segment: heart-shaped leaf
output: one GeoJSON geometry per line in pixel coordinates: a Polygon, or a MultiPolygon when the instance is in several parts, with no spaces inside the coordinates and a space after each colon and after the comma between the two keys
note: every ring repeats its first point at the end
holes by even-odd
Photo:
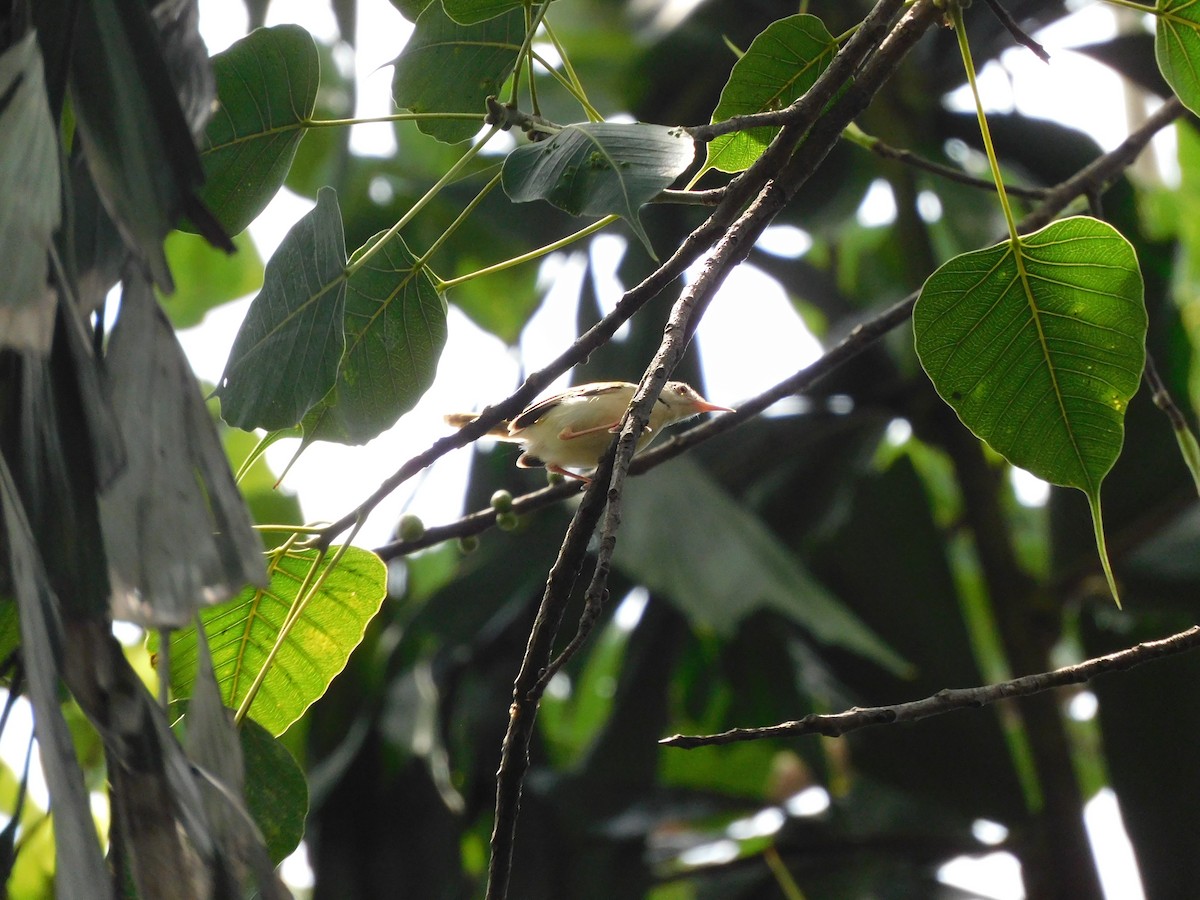
{"type": "MultiPolygon", "coordinates": [[[[386,568],[375,554],[351,546],[330,572],[330,558],[323,560],[314,575],[322,584],[296,617],[286,635],[281,632],[286,621],[295,614],[300,586],[314,581],[308,576],[317,556],[316,551],[291,551],[275,553],[269,564],[270,585],[265,589],[249,588],[227,603],[205,610],[199,615],[211,650],[213,666],[224,704],[238,709],[278,641],[279,647],[249,708],[248,715],[274,735],[282,734],[327,688],[362,639],[367,624],[378,611],[386,592],[386,568]]],[[[171,633],[171,688],[180,699],[190,696],[197,669],[198,642],[194,626],[171,633]]],[[[158,649],[157,635],[147,641],[152,652],[158,649]]]]}
{"type": "Polygon", "coordinates": [[[240,233],[261,212],[283,184],[315,106],[320,78],[319,56],[312,37],[300,26],[283,25],[255,30],[212,59],[218,94],[218,108],[208,126],[200,153],[206,179],[201,198],[230,234],[240,233]]]}
{"type": "Polygon", "coordinates": [[[958,256],[941,266],[925,283],[912,316],[918,356],[939,393],[969,428],[1012,463],[1054,484],[1078,488],[1087,495],[1096,525],[1098,546],[1108,575],[1099,507],[1100,484],[1115,462],[1123,444],[1125,407],[1137,389],[1144,364],[1147,321],[1141,276],[1133,248],[1112,226],[1088,217],[1075,217],[1054,223],[1020,239],[958,256]]]}
{"type": "Polygon", "coordinates": [[[457,144],[474,136],[483,125],[487,97],[496,95],[511,73],[524,38],[524,13],[519,7],[504,15],[468,25],[459,24],[449,17],[440,2],[432,2],[424,9],[417,20],[415,30],[396,61],[393,79],[393,98],[398,107],[417,113],[448,113],[469,114],[470,118],[418,120],[418,129],[440,141],[457,144]]]}
{"type": "Polygon", "coordinates": [[[682,128],[645,124],[582,123],[570,125],[548,139],[518,148],[507,156],[502,171],[503,186],[510,199],[519,202],[543,199],[574,215],[619,215],[626,220],[650,253],[654,253],[638,217],[638,209],[672,183],[694,159],[694,142],[682,128]]]}
{"type": "MultiPolygon", "coordinates": [[[[817,17],[803,13],[775,21],[755,38],[746,52],[735,64],[712,117],[714,124],[736,116],[777,110],[789,105],[806,93],[837,52],[837,43],[817,17]]],[[[709,143],[705,167],[727,172],[744,171],[759,157],[778,132],[778,127],[762,127],[719,136],[709,143]]]]}
{"type": "Polygon", "coordinates": [[[1160,70],[1168,83],[1188,109],[1195,113],[1200,111],[1200,6],[1193,0],[1159,0],[1157,8],[1155,39],[1155,55],[1160,70]]]}
{"type": "Polygon", "coordinates": [[[344,234],[335,191],[324,187],[318,194],[316,207],[291,229],[267,265],[263,288],[254,300],[237,335],[224,372],[215,392],[222,402],[222,417],[230,424],[248,430],[260,427],[272,431],[297,425],[303,417],[333,386],[344,349],[343,314],[346,287],[344,234]]]}
{"type": "MultiPolygon", "coordinates": [[[[344,320],[346,348],[334,388],[304,419],[304,441],[325,440],[362,445],[393,425],[402,414],[412,409],[432,383],[447,335],[446,305],[425,268],[417,268],[415,258],[398,233],[348,279],[344,320]]],[[[383,235],[376,235],[366,246],[373,246],[383,235]]],[[[364,250],[364,246],[351,261],[351,267],[364,250]]]]}

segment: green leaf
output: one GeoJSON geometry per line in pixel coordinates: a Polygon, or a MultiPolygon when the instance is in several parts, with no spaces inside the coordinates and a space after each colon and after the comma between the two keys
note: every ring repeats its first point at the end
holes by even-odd
{"type": "Polygon", "coordinates": [[[168,263],[176,279],[176,292],[159,298],[174,327],[179,331],[199,324],[211,309],[252,293],[262,286],[264,275],[263,262],[250,236],[244,232],[233,239],[238,252],[231,255],[215,248],[200,236],[181,231],[173,231],[167,238],[164,247],[168,263]]]}
{"type": "MultiPolygon", "coordinates": [[[[792,16],[775,21],[756,37],[746,52],[735,64],[712,117],[714,123],[742,115],[772,111],[786,107],[806,93],[837,52],[837,44],[818,17],[804,14],[792,16]]],[[[739,172],[749,167],[763,152],[779,131],[779,127],[762,127],[720,136],[709,142],[705,167],[727,172],[739,172]]]]}
{"type": "Polygon", "coordinates": [[[261,212],[283,184],[315,106],[320,77],[319,57],[312,37],[302,28],[292,24],[256,30],[213,58],[219,106],[208,126],[200,152],[206,178],[200,197],[230,234],[240,233],[261,212]]]}
{"type": "MultiPolygon", "coordinates": [[[[283,733],[328,687],[362,639],[367,624],[378,611],[386,592],[386,568],[375,554],[351,546],[331,572],[329,557],[319,564],[315,578],[325,578],[286,634],[280,634],[286,618],[295,612],[298,592],[318,558],[316,550],[278,552],[269,563],[270,586],[265,589],[249,588],[229,602],[203,611],[200,616],[212,652],[213,666],[224,704],[237,710],[277,641],[281,644],[249,708],[249,716],[275,736],[283,733]]],[[[177,697],[189,698],[197,669],[198,644],[194,626],[171,633],[171,687],[177,697]]],[[[158,650],[158,638],[152,635],[148,643],[152,652],[158,650]]]]}
{"type": "Polygon", "coordinates": [[[482,22],[499,16],[510,10],[523,8],[526,0],[442,0],[442,4],[447,15],[456,22],[466,25],[482,22]]]}
{"type": "Polygon", "coordinates": [[[502,85],[512,72],[524,37],[524,16],[521,9],[514,9],[506,15],[471,25],[462,25],[449,18],[439,1],[428,5],[417,19],[415,30],[396,61],[393,79],[393,96],[397,106],[415,113],[448,113],[477,114],[477,119],[427,119],[418,121],[418,129],[442,142],[457,143],[473,137],[482,127],[486,111],[485,99],[498,94],[502,85]]]}
{"type": "Polygon", "coordinates": [[[1147,321],[1141,276],[1133,246],[1112,227],[1089,217],[1075,217],[1054,223],[1012,242],[958,256],[943,265],[925,283],[912,316],[918,356],[940,395],[953,407],[965,425],[1015,465],[1053,483],[1082,489],[1092,507],[1098,545],[1107,571],[1099,512],[1100,484],[1115,462],[1123,444],[1125,407],[1137,389],[1144,364],[1147,321]]]}
{"type": "Polygon", "coordinates": [[[0,255],[5,261],[4,291],[0,296],[0,347],[34,351],[43,354],[49,353],[55,306],[53,294],[46,290],[49,246],[60,221],[61,190],[55,127],[47,100],[42,60],[35,32],[31,32],[0,55],[0,198],[0,255]]]}
{"type": "Polygon", "coordinates": [[[503,186],[510,199],[519,202],[543,199],[574,215],[618,215],[623,217],[652,254],[649,240],[638,218],[639,208],[666,188],[691,164],[695,153],[692,139],[683,129],[647,124],[586,123],[570,125],[544,141],[519,147],[507,156],[503,168],[503,186]]]}
{"type": "Polygon", "coordinates": [[[709,627],[723,635],[730,635],[744,617],[761,608],[776,609],[809,631],[820,643],[842,647],[873,661],[896,674],[907,672],[907,663],[809,573],[760,520],[723,491],[696,464],[681,458],[632,483],[623,500],[623,526],[614,561],[624,572],[654,592],[662,593],[696,625],[709,627]]]}
{"type": "Polygon", "coordinates": [[[1165,79],[1187,108],[1194,113],[1200,111],[1200,7],[1192,0],[1159,0],[1157,8],[1155,39],[1154,44],[1157,63],[1165,79]]]}
{"type": "MultiPolygon", "coordinates": [[[[304,441],[325,440],[351,444],[364,444],[394,424],[402,414],[412,409],[433,381],[447,335],[446,302],[436,290],[426,268],[415,268],[416,259],[397,233],[348,279],[345,312],[346,351],[333,390],[304,418],[304,441]]],[[[356,252],[351,264],[384,235],[380,233],[356,252]]]]}
{"type": "Polygon", "coordinates": [[[253,302],[235,340],[227,365],[215,392],[222,402],[222,417],[230,424],[248,430],[259,427],[272,431],[293,426],[333,387],[345,344],[343,332],[343,312],[346,288],[344,235],[336,194],[330,187],[319,191],[316,207],[291,229],[266,267],[264,287],[253,302]]]}
{"type": "Polygon", "coordinates": [[[303,836],[305,820],[309,803],[307,782],[295,759],[282,743],[251,718],[242,722],[238,730],[245,765],[246,781],[244,792],[246,806],[261,833],[272,862],[277,865],[298,846],[303,836]]]}

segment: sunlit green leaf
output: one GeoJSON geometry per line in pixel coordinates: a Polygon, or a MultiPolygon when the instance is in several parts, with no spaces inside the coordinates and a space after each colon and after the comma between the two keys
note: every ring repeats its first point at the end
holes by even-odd
{"type": "MultiPolygon", "coordinates": [[[[425,268],[415,269],[415,258],[398,233],[348,279],[345,308],[346,348],[334,388],[304,419],[305,441],[326,440],[354,444],[365,443],[393,425],[402,414],[412,409],[432,383],[447,335],[446,305],[425,268]]],[[[350,264],[384,235],[380,233],[356,253],[350,264]]]]}
{"type": "Polygon", "coordinates": [[[625,219],[649,251],[651,245],[638,217],[638,209],[672,183],[694,159],[693,139],[682,129],[648,124],[585,123],[570,125],[548,139],[516,148],[506,159],[503,167],[503,187],[510,198],[518,202],[542,199],[574,215],[618,215],[625,219]]]}
{"type": "Polygon", "coordinates": [[[222,403],[222,416],[229,424],[249,430],[258,427],[273,430],[294,426],[332,388],[344,348],[343,313],[346,288],[344,235],[335,191],[327,187],[319,192],[316,207],[291,229],[267,265],[263,288],[252,304],[236,338],[216,392],[222,403]]]}
{"type": "MultiPolygon", "coordinates": [[[[791,104],[808,90],[836,54],[837,44],[820,19],[811,15],[796,15],[775,21],[756,37],[746,52],[735,64],[712,117],[713,122],[724,121],[735,116],[778,110],[791,104]]],[[[705,167],[736,173],[748,168],[762,153],[779,130],[775,127],[762,127],[720,136],[709,143],[705,167]]]]}
{"type": "Polygon", "coordinates": [[[461,25],[448,17],[440,1],[428,4],[417,20],[415,30],[395,63],[393,96],[397,106],[415,113],[450,113],[471,114],[469,119],[424,119],[417,124],[421,131],[447,143],[464,141],[476,134],[483,125],[486,98],[498,94],[501,86],[512,72],[524,34],[523,10],[515,9],[505,15],[472,25],[461,25]]]}
{"type": "Polygon", "coordinates": [[[1112,226],[1084,216],[1059,221],[1019,240],[955,257],[936,271],[924,285],[913,316],[917,352],[936,389],[971,430],[1014,464],[1052,483],[1078,488],[1087,494],[1099,529],[1100,485],[1122,450],[1125,408],[1138,387],[1144,363],[1147,321],[1141,276],[1132,246],[1112,226]]]}
{"type": "MultiPolygon", "coordinates": [[[[249,709],[249,716],[274,735],[282,734],[328,688],[362,638],[366,625],[379,609],[386,592],[386,567],[372,552],[350,547],[332,572],[327,558],[318,568],[316,578],[325,576],[318,591],[308,601],[283,639],[249,709]]],[[[267,589],[248,589],[227,603],[205,610],[200,616],[211,649],[215,674],[226,706],[238,708],[280,637],[286,618],[294,612],[299,592],[316,560],[316,551],[292,551],[274,556],[269,563],[270,585],[267,589]]],[[[197,643],[194,627],[171,633],[171,684],[177,696],[189,697],[197,666],[197,643]]],[[[157,649],[157,638],[150,638],[151,649],[157,649]]]]}
{"type": "Polygon", "coordinates": [[[1155,41],[1155,54],[1158,65],[1165,79],[1181,100],[1193,112],[1200,111],[1200,6],[1193,0],[1159,0],[1157,7],[1155,41]]]}
{"type": "Polygon", "coordinates": [[[292,24],[256,30],[213,58],[219,106],[209,124],[200,152],[206,178],[201,198],[230,234],[239,233],[260,213],[282,185],[314,109],[320,77],[319,59],[314,41],[304,29],[292,24]]]}

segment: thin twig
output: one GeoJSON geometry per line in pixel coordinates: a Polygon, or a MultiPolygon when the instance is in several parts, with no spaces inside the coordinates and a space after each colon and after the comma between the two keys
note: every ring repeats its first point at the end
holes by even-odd
{"type": "Polygon", "coordinates": [[[845,82],[866,58],[867,54],[880,44],[882,34],[890,28],[900,3],[878,3],[810,89],[802,96],[788,106],[781,109],[736,116],[718,122],[688,127],[687,131],[696,141],[709,142],[720,135],[767,126],[798,126],[804,131],[832,95],[827,95],[821,85],[823,78],[840,84],[845,82]]]}
{"type": "Polygon", "coordinates": [[[659,744],[686,749],[745,741],[818,734],[835,737],[869,726],[917,720],[965,708],[980,708],[1002,700],[1031,695],[1060,687],[1084,683],[1102,674],[1127,670],[1143,663],[1187,652],[1200,646],[1200,626],[1194,626],[1184,631],[1160,640],[1140,643],[1127,649],[1048,672],[1024,676],[995,684],[963,689],[946,689],[920,700],[886,706],[862,708],[856,707],[837,714],[810,714],[802,719],[760,728],[738,728],[717,734],[700,736],[675,735],[661,740],[659,744]]]}
{"type": "MultiPolygon", "coordinates": [[[[992,180],[975,177],[956,168],[933,161],[905,149],[893,147],[877,139],[872,139],[869,148],[871,152],[885,159],[897,161],[909,166],[929,172],[947,180],[995,193],[996,187],[992,180]]],[[[1005,184],[1005,190],[1009,195],[1036,201],[1044,200],[1049,188],[1024,187],[1005,184]]]]}
{"type": "MultiPolygon", "coordinates": [[[[509,726],[502,746],[486,900],[503,900],[507,897],[513,844],[522,782],[528,764],[529,744],[539,696],[536,691],[543,665],[549,664],[552,645],[572,586],[604,502],[619,503],[619,488],[631,461],[638,433],[647,421],[649,409],[670,371],[663,365],[655,365],[645,377],[626,416],[620,437],[605,455],[573,521],[547,583],[539,612],[515,686],[509,726]]],[[[773,179],[809,129],[806,123],[783,128],[757,162],[727,188],[724,198],[708,221],[686,238],[675,259],[688,247],[702,253],[720,239],[733,253],[753,231],[743,226],[736,241],[729,242],[728,227],[738,217],[744,205],[761,194],[781,209],[787,198],[771,187],[773,179]]],[[[886,41],[893,20],[903,4],[902,0],[881,0],[806,96],[805,122],[814,122],[863,58],[886,41]]],[[[483,415],[468,427],[481,433],[505,416],[496,416],[485,426],[483,415]]],[[[846,110],[845,98],[855,93],[851,87],[834,108],[846,110]]],[[[919,0],[914,9],[930,10],[929,0],[919,0]]],[[[677,352],[681,353],[690,337],[689,326],[677,352]]],[[[832,147],[841,128],[831,136],[823,136],[832,147]]],[[[755,218],[764,228],[770,216],[755,218]]],[[[753,238],[744,247],[748,254],[753,238]]],[[[912,20],[911,9],[905,19],[912,20]]]]}
{"type": "Polygon", "coordinates": [[[541,692],[555,672],[581,647],[602,609],[620,524],[623,489],[639,438],[648,421],[653,406],[669,376],[683,356],[702,315],[729,273],[746,259],[759,237],[837,142],[842,131],[867,105],[871,98],[933,20],[932,5],[926,3],[923,14],[909,15],[881,43],[852,86],[809,132],[808,139],[797,155],[807,158],[806,168],[796,169],[794,160],[786,165],[779,179],[768,183],[745,212],[719,240],[696,280],[686,287],[673,308],[659,348],[641,380],[619,434],[592,579],[585,594],[585,607],[576,636],[540,677],[536,689],[541,692]]]}
{"type": "Polygon", "coordinates": [[[988,6],[1000,22],[1018,43],[1028,48],[1044,62],[1049,64],[1051,60],[1050,56],[1043,46],[1022,29],[1008,11],[996,0],[985,0],[988,6]]]}

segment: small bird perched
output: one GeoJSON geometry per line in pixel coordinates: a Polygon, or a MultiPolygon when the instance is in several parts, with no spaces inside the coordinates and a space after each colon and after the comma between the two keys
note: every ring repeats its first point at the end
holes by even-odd
{"type": "MultiPolygon", "coordinates": [[[[593,468],[620,428],[620,424],[638,386],[627,382],[596,382],[578,386],[534,403],[510,421],[500,423],[487,434],[499,439],[523,444],[524,451],[517,461],[519,468],[539,467],[587,482],[589,478],[567,470],[593,468]]],[[[637,451],[644,449],[666,426],[704,412],[717,411],[734,412],[731,408],[710,403],[685,382],[667,382],[655,403],[647,425],[639,438],[637,451]]],[[[459,429],[475,420],[477,414],[447,414],[446,423],[459,429]]]]}

